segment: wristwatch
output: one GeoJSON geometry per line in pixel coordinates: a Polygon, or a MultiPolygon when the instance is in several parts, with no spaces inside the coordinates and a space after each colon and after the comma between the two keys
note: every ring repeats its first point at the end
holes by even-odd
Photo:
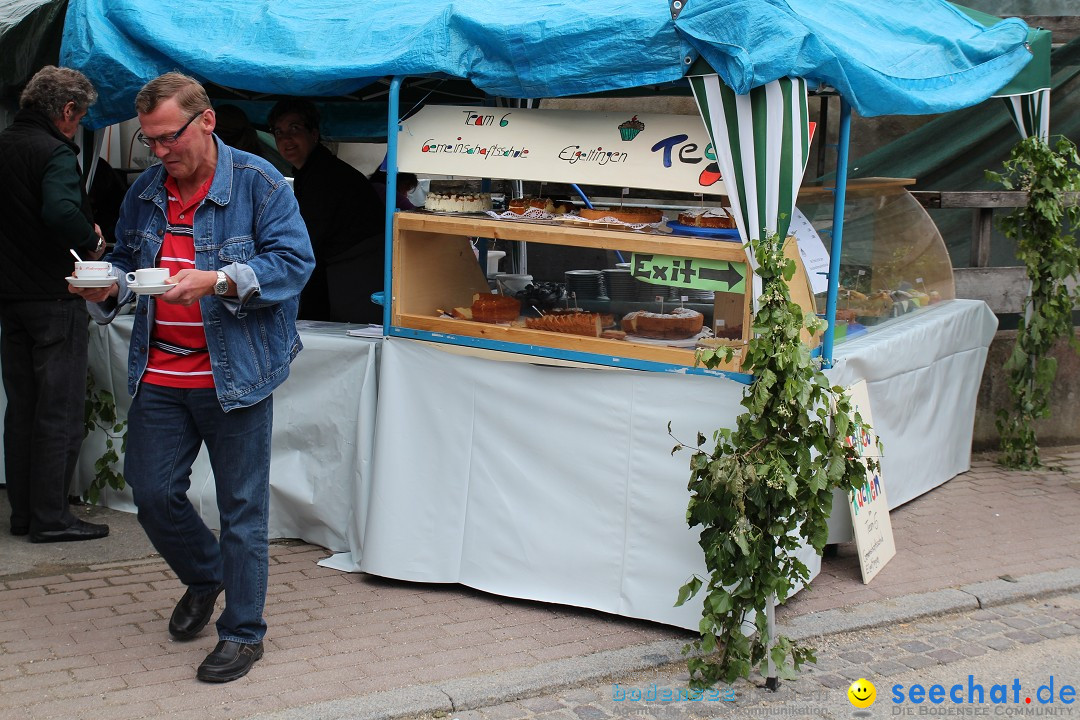
{"type": "Polygon", "coordinates": [[[96,254],[100,253],[104,251],[106,245],[106,241],[102,236],[98,236],[97,243],[93,252],[96,254]]]}
{"type": "Polygon", "coordinates": [[[217,280],[214,286],[214,294],[221,296],[227,293],[229,288],[228,277],[224,272],[219,270],[217,273],[217,280]]]}

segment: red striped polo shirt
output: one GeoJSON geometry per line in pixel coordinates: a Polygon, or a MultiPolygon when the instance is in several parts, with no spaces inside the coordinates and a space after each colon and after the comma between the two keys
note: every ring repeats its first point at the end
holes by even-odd
{"type": "MultiPolygon", "coordinates": [[[[147,369],[142,380],[152,384],[180,388],[213,388],[214,384],[199,302],[188,306],[159,301],[152,295],[149,300],[155,304],[147,369]]],[[[167,225],[157,266],[167,268],[172,276],[181,270],[195,268],[195,251],[193,233],[193,219],[196,209],[208,192],[212,177],[185,201],[181,200],[176,181],[170,176],[165,183],[167,195],[167,225]]]]}

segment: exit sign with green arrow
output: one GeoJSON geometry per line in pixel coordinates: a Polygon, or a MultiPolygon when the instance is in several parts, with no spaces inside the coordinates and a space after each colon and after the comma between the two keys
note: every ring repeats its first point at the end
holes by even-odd
{"type": "Polygon", "coordinates": [[[745,262],[737,262],[640,253],[633,253],[631,264],[632,276],[642,281],[653,284],[718,292],[737,293],[745,293],[747,266],[745,262]]]}

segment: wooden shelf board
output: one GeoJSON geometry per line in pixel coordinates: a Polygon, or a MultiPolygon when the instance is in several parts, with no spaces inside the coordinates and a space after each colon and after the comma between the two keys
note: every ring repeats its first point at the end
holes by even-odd
{"type": "Polygon", "coordinates": [[[645,233],[608,229],[600,229],[563,224],[531,223],[523,221],[509,221],[478,217],[437,215],[415,212],[399,212],[394,215],[397,230],[491,238],[496,240],[523,241],[631,252],[679,255],[696,258],[746,262],[745,253],[740,243],[658,233],[645,233]]]}
{"type": "MultiPolygon", "coordinates": [[[[568,351],[629,358],[667,364],[694,366],[694,350],[641,344],[620,340],[579,336],[462,320],[407,314],[394,314],[393,325],[432,332],[459,335],[543,347],[550,347],[568,351]]],[[[740,363],[734,362],[717,369],[738,372],[740,363]]]]}

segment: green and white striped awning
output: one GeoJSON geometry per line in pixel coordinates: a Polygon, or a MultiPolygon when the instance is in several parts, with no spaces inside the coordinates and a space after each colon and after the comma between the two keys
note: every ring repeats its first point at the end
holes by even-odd
{"type": "MultiPolygon", "coordinates": [[[[690,84],[714,146],[720,171],[728,190],[728,197],[744,243],[771,233],[786,236],[809,154],[809,127],[806,80],[799,78],[782,78],[752,89],[747,95],[738,95],[714,73],[689,75],[690,84]]],[[[757,264],[750,252],[750,263],[756,268],[757,264]]]]}
{"type": "MultiPolygon", "coordinates": [[[[1036,134],[1045,140],[1049,139],[1050,91],[1051,84],[1050,71],[1051,32],[1038,28],[1033,28],[1028,31],[1027,46],[1032,54],[1032,60],[1014,78],[993,95],[1003,99],[1020,135],[1025,138],[1036,134]]],[[[1001,22],[1001,18],[956,4],[959,10],[987,28],[1001,22]]]]}
{"type": "Polygon", "coordinates": [[[1022,138],[1027,138],[1033,135],[1040,137],[1046,142],[1049,138],[1050,102],[1050,88],[1028,94],[1007,96],[1002,98],[1006,103],[1008,110],[1022,138]]]}

